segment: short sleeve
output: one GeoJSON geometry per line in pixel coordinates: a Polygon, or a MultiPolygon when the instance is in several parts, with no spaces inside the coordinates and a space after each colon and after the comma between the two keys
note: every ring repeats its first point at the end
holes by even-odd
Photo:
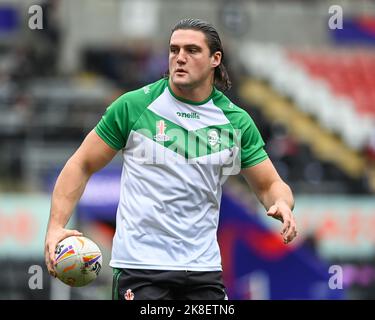
{"type": "Polygon", "coordinates": [[[252,119],[245,110],[241,116],[240,126],[241,140],[241,168],[243,169],[248,167],[253,166],[267,159],[268,155],[264,149],[265,144],[257,127],[252,119]]]}
{"type": "Polygon", "coordinates": [[[111,147],[117,150],[124,148],[126,143],[128,132],[127,115],[127,103],[123,96],[121,96],[110,105],[95,128],[95,132],[111,147]]]}

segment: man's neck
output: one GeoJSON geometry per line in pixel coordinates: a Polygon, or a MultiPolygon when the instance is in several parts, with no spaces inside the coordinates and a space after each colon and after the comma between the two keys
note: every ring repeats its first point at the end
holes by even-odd
{"type": "Polygon", "coordinates": [[[169,78],[169,85],[174,94],[178,97],[195,102],[200,102],[206,100],[211,94],[213,89],[213,85],[210,83],[202,85],[198,87],[186,87],[178,86],[174,85],[172,81],[169,78]]]}

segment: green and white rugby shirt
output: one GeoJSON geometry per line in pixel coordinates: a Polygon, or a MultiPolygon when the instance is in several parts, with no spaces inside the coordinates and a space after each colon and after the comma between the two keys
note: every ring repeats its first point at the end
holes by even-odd
{"type": "Polygon", "coordinates": [[[140,89],[126,93],[113,102],[108,108],[95,129],[97,134],[111,147],[118,150],[122,149],[124,160],[121,181],[121,190],[116,219],[116,232],[114,238],[110,266],[118,268],[129,268],[171,270],[216,271],[222,269],[217,234],[222,187],[228,175],[238,173],[240,169],[258,164],[267,158],[263,141],[257,128],[247,112],[236,106],[221,92],[214,88],[211,95],[205,100],[199,103],[186,100],[175,96],[168,84],[168,79],[162,79],[140,89]]]}

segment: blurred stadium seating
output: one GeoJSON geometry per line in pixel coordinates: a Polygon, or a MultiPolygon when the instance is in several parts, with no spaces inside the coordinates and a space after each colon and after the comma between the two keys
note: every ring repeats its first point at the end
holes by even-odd
{"type": "Polygon", "coordinates": [[[180,19],[188,16],[206,19],[217,26],[223,41],[233,86],[228,94],[234,102],[246,109],[257,124],[266,143],[266,149],[282,177],[290,184],[296,196],[296,214],[300,229],[299,240],[286,251],[277,235],[279,224],[270,225],[254,196],[240,177],[231,177],[225,186],[222,210],[223,223],[219,235],[230,298],[241,299],[346,299],[375,298],[375,239],[371,231],[375,225],[375,28],[375,3],[370,1],[280,0],[255,1],[175,0],[108,0],[104,1],[62,0],[58,1],[0,0],[0,271],[0,299],[109,299],[111,290],[111,271],[108,265],[115,220],[116,196],[122,157],[116,157],[108,169],[96,175],[78,207],[73,224],[103,247],[105,265],[98,280],[87,288],[69,290],[47,276],[43,260],[43,239],[48,216],[49,196],[58,172],[86,135],[95,125],[111,101],[123,93],[160,78],[167,69],[168,41],[172,26],[180,19]],[[328,267],[334,263],[344,268],[344,290],[337,292],[328,288],[328,267]],[[44,290],[31,290],[28,286],[28,267],[35,264],[44,267],[44,290]],[[333,4],[342,6],[344,14],[344,29],[331,30],[328,26],[329,7],[333,4]],[[29,7],[39,3],[43,10],[43,30],[28,29],[29,7]],[[290,292],[274,276],[277,269],[288,280],[290,292]],[[298,271],[294,285],[294,272],[288,272],[289,266],[298,271]],[[238,232],[225,232],[229,227],[238,232]]]}

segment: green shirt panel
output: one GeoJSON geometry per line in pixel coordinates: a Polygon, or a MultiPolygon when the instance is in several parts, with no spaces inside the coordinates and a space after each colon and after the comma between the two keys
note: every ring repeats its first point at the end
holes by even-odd
{"type": "Polygon", "coordinates": [[[258,129],[250,115],[243,109],[233,104],[223,93],[218,90],[217,89],[213,99],[216,106],[220,107],[234,128],[238,130],[239,138],[241,141],[241,168],[243,169],[258,164],[269,157],[264,149],[265,144],[258,129]]]}
{"type": "Polygon", "coordinates": [[[134,91],[127,92],[115,100],[106,110],[103,116],[95,128],[96,133],[111,147],[117,150],[124,148],[127,142],[128,137],[133,127],[142,114],[147,108],[164,90],[166,86],[166,81],[162,78],[161,80],[134,91]]]}
{"type": "MultiPolygon", "coordinates": [[[[95,128],[96,133],[112,148],[119,150],[125,147],[129,135],[134,126],[150,104],[164,91],[168,84],[166,78],[137,90],[126,93],[117,99],[109,106],[101,119],[95,128]]],[[[246,168],[257,164],[268,158],[268,156],[264,149],[264,142],[254,122],[248,113],[244,110],[233,104],[223,93],[215,88],[212,97],[213,101],[215,105],[221,108],[235,130],[239,131],[241,142],[241,168],[246,168]]]]}
{"type": "Polygon", "coordinates": [[[133,130],[153,140],[157,133],[157,129],[155,125],[161,120],[166,124],[166,133],[171,140],[165,141],[155,141],[155,142],[179,154],[187,159],[191,159],[216,153],[234,146],[235,145],[233,136],[234,134],[232,125],[230,123],[226,124],[209,126],[195,130],[190,131],[155,113],[148,108],[141,116],[137,122],[133,127],[133,130]],[[221,142],[213,147],[208,142],[208,134],[212,129],[222,133],[221,142]]]}

